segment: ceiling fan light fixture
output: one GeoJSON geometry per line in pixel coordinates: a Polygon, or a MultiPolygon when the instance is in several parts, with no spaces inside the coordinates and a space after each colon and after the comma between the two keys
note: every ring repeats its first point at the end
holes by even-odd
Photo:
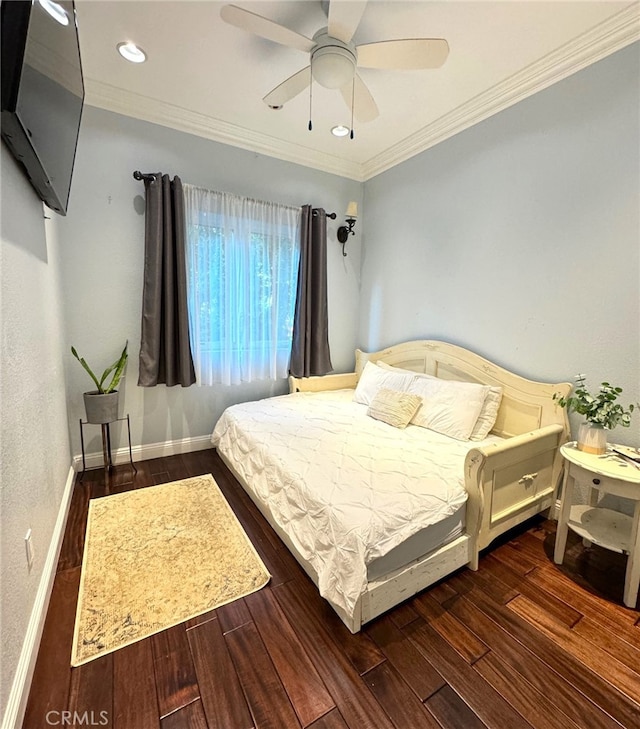
{"type": "Polygon", "coordinates": [[[331,131],[332,134],[337,137],[344,137],[348,135],[350,131],[350,128],[344,125],[337,125],[332,128],[331,131]]]}
{"type": "Polygon", "coordinates": [[[141,63],[147,60],[147,56],[143,49],[132,42],[122,42],[117,44],[117,49],[121,56],[126,60],[133,63],[141,63]]]}
{"type": "Polygon", "coordinates": [[[348,49],[338,46],[320,46],[312,53],[311,62],[312,75],[315,81],[325,88],[332,89],[342,88],[353,79],[356,71],[356,58],[348,49]]]}

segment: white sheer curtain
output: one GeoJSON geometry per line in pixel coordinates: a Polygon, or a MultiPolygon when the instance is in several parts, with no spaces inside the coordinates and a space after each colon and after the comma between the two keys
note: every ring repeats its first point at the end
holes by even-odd
{"type": "Polygon", "coordinates": [[[300,251],[300,223],[301,209],[208,190],[184,183],[187,237],[186,247],[189,318],[192,350],[198,385],[222,384],[229,385],[256,380],[284,378],[288,375],[300,251]]]}

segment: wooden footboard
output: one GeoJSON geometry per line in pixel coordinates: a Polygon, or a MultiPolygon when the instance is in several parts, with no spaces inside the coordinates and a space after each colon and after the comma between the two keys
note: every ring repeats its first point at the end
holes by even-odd
{"type": "Polygon", "coordinates": [[[559,447],[565,440],[565,431],[561,425],[550,425],[543,428],[469,451],[465,461],[465,487],[469,495],[467,506],[467,531],[474,542],[470,567],[477,570],[479,551],[490,544],[496,537],[525,520],[552,506],[560,479],[562,464],[559,447]]]}

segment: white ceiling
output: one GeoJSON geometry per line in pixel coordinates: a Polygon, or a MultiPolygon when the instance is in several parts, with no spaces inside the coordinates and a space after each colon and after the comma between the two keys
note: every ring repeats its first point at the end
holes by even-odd
{"type": "MultiPolygon", "coordinates": [[[[485,1],[370,0],[354,38],[356,44],[399,38],[424,37],[447,38],[451,54],[441,69],[416,71],[359,70],[379,106],[380,116],[372,122],[355,125],[355,139],[333,137],[329,129],[336,124],[350,125],[350,114],[338,92],[313,85],[313,132],[308,132],[309,96],[306,91],[275,112],[261,100],[265,94],[308,63],[308,56],[226,24],[220,17],[221,2],[206,0],[76,0],[87,103],[99,107],[358,180],[365,180],[640,38],[640,4],[614,0],[532,1],[519,0],[485,1]],[[129,64],[115,52],[118,41],[135,41],[149,54],[145,64],[129,64]]],[[[310,37],[327,23],[321,0],[252,1],[235,0],[235,4],[310,37]]]]}

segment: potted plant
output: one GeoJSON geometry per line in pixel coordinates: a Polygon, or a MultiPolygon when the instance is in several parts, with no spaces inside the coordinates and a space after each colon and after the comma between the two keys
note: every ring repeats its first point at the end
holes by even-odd
{"type": "Polygon", "coordinates": [[[75,348],[71,346],[71,352],[87,372],[95,384],[97,389],[83,394],[86,412],[87,422],[97,424],[103,424],[115,421],[118,416],[118,392],[117,387],[121,379],[128,357],[127,350],[128,340],[118,359],[111,365],[105,369],[99,380],[84,358],[80,357],[75,348]]]}
{"type": "Polygon", "coordinates": [[[578,449],[598,455],[606,452],[607,438],[606,431],[614,428],[618,425],[629,428],[634,405],[630,404],[626,409],[619,403],[615,402],[622,392],[621,388],[612,386],[607,382],[602,382],[597,394],[591,394],[587,389],[585,374],[578,374],[575,378],[577,384],[574,393],[566,398],[558,394],[553,396],[560,406],[584,416],[585,421],[580,427],[577,440],[578,449]]]}

